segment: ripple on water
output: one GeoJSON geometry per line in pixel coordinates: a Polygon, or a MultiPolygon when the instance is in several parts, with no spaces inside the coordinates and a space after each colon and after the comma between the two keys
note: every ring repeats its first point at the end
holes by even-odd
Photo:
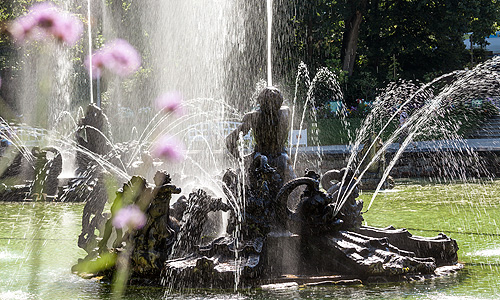
{"type": "Polygon", "coordinates": [[[500,257],[500,247],[498,248],[492,249],[488,249],[480,250],[469,253],[469,255],[475,256],[488,257],[500,257]]]}
{"type": "MultiPolygon", "coordinates": [[[[10,260],[22,258],[20,255],[13,253],[9,251],[3,250],[1,250],[0,253],[0,261],[6,260],[10,260]]],[[[4,299],[2,298],[0,298],[0,299],[4,299]]]]}
{"type": "Polygon", "coordinates": [[[17,291],[12,291],[0,292],[0,299],[5,300],[26,300],[37,299],[37,297],[36,297],[32,294],[19,290],[17,291]]]}
{"type": "Polygon", "coordinates": [[[436,300],[481,300],[492,299],[490,298],[480,298],[476,297],[459,295],[455,296],[439,295],[433,295],[425,298],[423,299],[436,300]]]}

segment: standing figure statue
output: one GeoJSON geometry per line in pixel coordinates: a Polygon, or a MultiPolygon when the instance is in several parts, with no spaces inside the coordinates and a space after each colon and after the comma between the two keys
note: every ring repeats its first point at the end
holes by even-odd
{"type": "Polygon", "coordinates": [[[230,134],[226,137],[226,144],[228,149],[233,156],[239,158],[240,154],[238,150],[238,141],[240,132],[245,136],[252,128],[255,141],[254,153],[251,154],[251,161],[250,170],[262,168],[267,164],[271,167],[276,169],[282,180],[286,182],[291,179],[296,178],[285,148],[287,143],[290,125],[290,108],[286,106],[282,106],[284,100],[280,91],[274,87],[266,87],[259,95],[257,99],[259,106],[256,110],[246,113],[242,120],[242,124],[230,134]]]}

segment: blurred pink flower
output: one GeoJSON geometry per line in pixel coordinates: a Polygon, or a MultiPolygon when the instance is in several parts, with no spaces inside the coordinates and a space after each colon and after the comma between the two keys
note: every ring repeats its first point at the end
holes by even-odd
{"type": "Polygon", "coordinates": [[[182,102],[183,101],[182,96],[180,92],[172,91],[174,92],[168,92],[161,95],[155,100],[156,106],[158,109],[164,111],[165,113],[172,112],[176,114],[178,116],[182,116],[184,113],[184,108],[182,102]]]}
{"type": "Polygon", "coordinates": [[[139,54],[134,47],[130,45],[127,41],[121,39],[117,39],[97,50],[92,56],[92,61],[90,66],[90,58],[86,57],[85,64],[88,69],[92,68],[93,76],[95,78],[100,77],[103,69],[105,68],[118,75],[123,77],[131,75],[138,70],[141,64],[141,59],[139,54]]]}
{"type": "Polygon", "coordinates": [[[38,26],[42,28],[49,29],[56,25],[61,14],[63,13],[55,5],[49,2],[38,3],[33,5],[30,9],[29,15],[31,15],[35,20],[38,26]]]}
{"type": "Polygon", "coordinates": [[[33,32],[34,32],[37,25],[35,18],[31,15],[28,15],[20,17],[13,21],[8,28],[9,32],[16,42],[22,42],[29,37],[33,36],[33,32]]]}
{"type": "Polygon", "coordinates": [[[91,61],[89,56],[87,56],[84,62],[85,66],[88,70],[92,69],[92,75],[93,79],[101,77],[102,73],[102,69],[103,70],[105,66],[106,56],[104,52],[97,52],[91,56],[92,60],[91,61]]]}
{"type": "Polygon", "coordinates": [[[112,221],[112,225],[116,228],[123,228],[126,226],[132,229],[139,229],[145,226],[147,220],[146,216],[137,205],[132,204],[124,207],[118,210],[112,221]]]}
{"type": "Polygon", "coordinates": [[[152,152],[154,156],[173,162],[179,162],[185,158],[185,149],[183,143],[175,137],[169,135],[165,135],[159,139],[154,143],[152,152]]]}
{"type": "Polygon", "coordinates": [[[10,25],[8,30],[16,41],[20,42],[31,39],[34,40],[39,40],[51,36],[57,40],[72,46],[78,41],[83,31],[83,26],[80,20],[67,12],[63,11],[50,2],[44,2],[33,5],[27,15],[18,18],[10,25]]]}
{"type": "Polygon", "coordinates": [[[80,38],[83,31],[83,26],[80,20],[79,20],[74,16],[69,14],[65,14],[60,16],[54,26],[51,27],[50,33],[58,40],[67,44],[71,46],[75,45],[80,38]]]}

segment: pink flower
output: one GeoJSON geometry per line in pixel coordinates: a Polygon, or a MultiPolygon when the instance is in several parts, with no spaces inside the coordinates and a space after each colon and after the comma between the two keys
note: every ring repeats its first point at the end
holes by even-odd
{"type": "Polygon", "coordinates": [[[96,53],[91,57],[92,61],[90,60],[90,56],[87,56],[84,62],[85,66],[88,70],[92,69],[92,77],[95,79],[101,77],[102,73],[102,71],[104,68],[104,55],[101,55],[97,53],[96,53]]]}
{"type": "Polygon", "coordinates": [[[18,18],[9,26],[9,31],[15,40],[22,43],[25,39],[40,40],[50,36],[61,42],[65,43],[71,46],[77,42],[83,31],[83,26],[80,20],[67,12],[61,10],[50,2],[44,2],[33,5],[27,15],[18,18]]]}
{"type": "Polygon", "coordinates": [[[178,116],[182,116],[184,113],[184,108],[182,104],[182,96],[180,92],[172,91],[174,92],[168,92],[163,94],[158,97],[155,101],[157,108],[165,112],[165,113],[172,112],[176,114],[178,116]]]}
{"type": "Polygon", "coordinates": [[[62,13],[55,5],[49,2],[41,2],[43,3],[34,4],[30,9],[29,15],[31,15],[35,20],[38,26],[42,28],[48,29],[50,30],[58,21],[58,19],[62,13]]]}
{"type": "Polygon", "coordinates": [[[112,221],[112,225],[116,228],[124,228],[125,226],[132,229],[139,229],[145,226],[147,220],[146,216],[137,205],[132,204],[124,207],[118,210],[112,221]]]}
{"type": "Polygon", "coordinates": [[[103,54],[105,53],[97,52],[96,53],[92,55],[92,61],[90,61],[90,57],[88,55],[86,58],[84,63],[86,68],[90,71],[91,68],[92,70],[92,77],[95,79],[101,77],[102,73],[102,71],[105,67],[106,55],[103,54]]]}
{"type": "Polygon", "coordinates": [[[14,39],[14,40],[18,42],[22,42],[33,34],[37,25],[35,18],[31,15],[27,15],[22,17],[17,18],[13,23],[11,23],[8,29],[9,32],[14,39]]]}
{"type": "Polygon", "coordinates": [[[90,58],[86,57],[85,64],[88,69],[92,68],[94,78],[100,77],[103,69],[105,68],[118,75],[123,77],[131,75],[138,70],[141,64],[141,60],[140,56],[133,46],[130,45],[127,41],[120,39],[116,39],[95,52],[92,56],[92,61],[90,66],[90,58]]]}
{"type": "Polygon", "coordinates": [[[154,156],[173,162],[178,162],[184,159],[185,149],[183,143],[173,136],[165,135],[155,142],[152,152],[154,156]]]}
{"type": "Polygon", "coordinates": [[[73,16],[74,15],[65,14],[61,15],[53,27],[51,28],[50,33],[58,40],[72,46],[79,40],[81,35],[83,31],[83,26],[80,20],[73,16]]]}

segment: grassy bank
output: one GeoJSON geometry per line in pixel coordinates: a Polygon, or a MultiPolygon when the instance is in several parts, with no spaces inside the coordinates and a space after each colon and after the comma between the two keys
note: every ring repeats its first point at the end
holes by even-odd
{"type": "MultiPolygon", "coordinates": [[[[417,141],[446,139],[449,134],[456,134],[461,137],[468,138],[490,118],[497,113],[496,108],[471,109],[463,107],[460,107],[451,113],[446,115],[439,119],[435,119],[424,125],[415,138],[417,141]]],[[[347,144],[351,143],[355,140],[357,131],[363,124],[363,118],[347,118],[343,119],[333,118],[318,119],[318,135],[313,134],[314,130],[312,124],[308,128],[308,145],[313,146],[318,144],[323,145],[334,145],[347,144]]],[[[382,134],[382,139],[385,140],[397,129],[398,123],[397,119],[392,121],[386,129],[384,134],[382,134]]]]}

